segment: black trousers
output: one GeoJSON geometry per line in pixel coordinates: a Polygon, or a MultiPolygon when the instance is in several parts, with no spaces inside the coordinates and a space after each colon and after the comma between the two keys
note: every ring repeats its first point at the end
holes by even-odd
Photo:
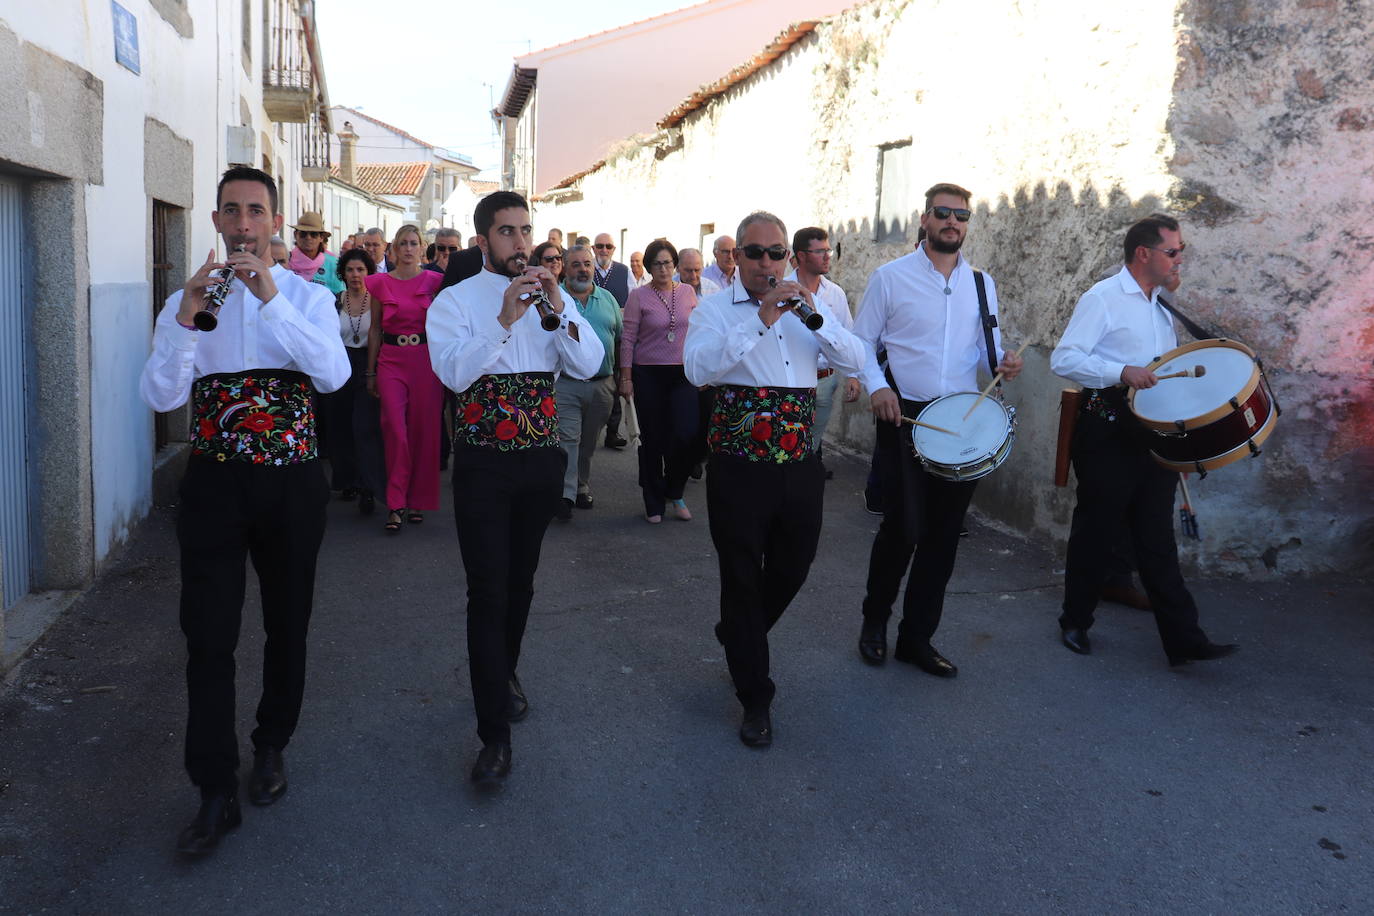
{"type": "Polygon", "coordinates": [[[1083,412],[1079,417],[1072,444],[1072,459],[1078,485],[1069,541],[1065,577],[1065,598],[1059,623],[1062,628],[1090,629],[1103,583],[1116,567],[1112,552],[1123,527],[1128,530],[1142,584],[1150,599],[1165,652],[1178,655],[1208,641],[1198,624],[1198,610],[1180,572],[1173,526],[1173,510],[1177,473],[1162,468],[1150,457],[1140,429],[1127,415],[1113,422],[1083,412]]]}
{"type": "Polygon", "coordinates": [[[814,453],[797,462],[779,465],[714,454],[709,459],[707,495],[711,537],[717,552],[720,574],[720,623],[716,633],[724,645],[727,662],[741,704],[749,711],[767,709],[776,691],[770,676],[768,635],[806,580],[819,541],[823,507],[823,471],[814,453]]]}
{"type": "Polygon", "coordinates": [[[634,365],[632,369],[635,405],[641,431],[641,444],[638,451],[639,477],[646,515],[662,515],[668,500],[681,499],[692,467],[699,408],[697,389],[687,380],[682,365],[634,365]]]}
{"type": "Polygon", "coordinates": [[[381,496],[385,491],[385,468],[380,426],[380,401],[367,391],[366,378],[367,351],[365,347],[346,347],[352,370],[351,378],[339,390],[321,396],[323,414],[328,418],[329,440],[328,455],[332,469],[331,484],[333,490],[356,488],[381,496]]]}
{"type": "Polygon", "coordinates": [[[329,490],[319,461],[279,467],[191,458],[181,485],[177,526],[181,565],[180,624],[187,641],[188,720],[184,762],[193,783],[206,795],[235,792],[239,762],[235,707],[235,658],[246,586],[246,561],[251,559],[259,580],[264,627],[263,690],[257,710],[257,727],[251,734],[255,748],[285,748],[296,729],[304,693],[307,633],[312,607],[316,561],[324,530],[329,490]]]}
{"type": "MultiPolygon", "coordinates": [[[[917,649],[929,645],[941,621],[946,588],[955,564],[961,528],[977,482],[952,482],[930,475],[921,466],[912,449],[909,429],[878,421],[873,467],[877,471],[884,516],[872,544],[863,613],[866,622],[886,624],[905,574],[907,579],[897,643],[917,649]]],[[[903,415],[915,417],[925,405],[903,400],[903,415]]]]}
{"type": "Polygon", "coordinates": [[[480,738],[484,744],[511,742],[506,710],[509,695],[508,680],[516,671],[533,595],[533,585],[544,534],[560,502],[567,454],[556,446],[507,452],[455,442],[453,457],[453,490],[457,533],[467,582],[467,636],[471,682],[480,738]]]}

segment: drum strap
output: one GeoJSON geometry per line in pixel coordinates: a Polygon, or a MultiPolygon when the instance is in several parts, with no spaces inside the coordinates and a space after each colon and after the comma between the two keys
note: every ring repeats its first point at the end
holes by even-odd
{"type": "MultiPolygon", "coordinates": [[[[980,317],[985,339],[985,347],[989,363],[990,373],[994,378],[997,374],[998,361],[992,332],[998,325],[997,318],[990,313],[984,277],[981,270],[974,268],[973,272],[980,312],[980,317]]],[[[1001,385],[1000,380],[997,384],[1000,390],[1001,385]]]]}
{"type": "Polygon", "coordinates": [[[1158,303],[1179,320],[1186,330],[1197,340],[1216,339],[1224,336],[1212,332],[1200,326],[1176,308],[1164,295],[1160,294],[1157,298],[1158,303]]]}

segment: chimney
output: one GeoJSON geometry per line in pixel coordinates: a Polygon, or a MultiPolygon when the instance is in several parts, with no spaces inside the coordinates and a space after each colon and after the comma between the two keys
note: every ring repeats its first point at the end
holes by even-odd
{"type": "Polygon", "coordinates": [[[356,144],[358,136],[353,130],[351,122],[345,121],[342,130],[337,133],[340,143],[340,178],[345,182],[351,185],[356,183],[356,144]]]}

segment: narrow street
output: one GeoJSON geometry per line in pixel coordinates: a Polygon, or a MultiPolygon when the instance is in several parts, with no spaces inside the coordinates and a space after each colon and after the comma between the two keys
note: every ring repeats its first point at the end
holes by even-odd
{"type": "MultiPolygon", "coordinates": [[[[642,522],[632,452],[598,451],[593,468],[596,508],[549,528],[520,672],[533,709],[514,732],[513,773],[500,793],[476,794],[466,780],[477,747],[464,644],[464,580],[449,506],[391,538],[349,503],[333,502],[319,569],[304,717],[286,756],[291,791],[273,808],[244,807],[244,821],[206,861],[179,860],[172,847],[198,800],[181,767],[184,647],[177,625],[177,565],[172,508],[157,507],[134,541],[0,687],[0,905],[3,913],[880,912],[1302,912],[1367,910],[1374,877],[1373,589],[1366,583],[1332,580],[1192,583],[1211,637],[1243,644],[1236,658],[1169,670],[1150,615],[1110,604],[1101,608],[1091,657],[1077,657],[1058,645],[1059,574],[1051,552],[974,520],[962,550],[936,646],[962,669],[957,680],[941,681],[902,663],[866,668],[855,650],[868,549],[878,520],[861,506],[866,462],[833,452],[821,551],[805,588],[773,634],[775,745],[750,751],[735,737],[740,715],[711,626],[716,617],[717,577],[701,482],[688,485],[695,521],[642,522]]],[[[251,761],[248,739],[260,676],[261,619],[251,590],[238,657],[241,752],[251,761]]],[[[1013,459],[998,474],[1031,474],[1013,459]]]]}

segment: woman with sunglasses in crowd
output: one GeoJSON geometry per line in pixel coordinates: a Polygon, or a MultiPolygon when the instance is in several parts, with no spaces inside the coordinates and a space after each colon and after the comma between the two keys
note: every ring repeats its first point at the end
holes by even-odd
{"type": "Polygon", "coordinates": [[[307,212],[302,214],[299,223],[292,226],[295,234],[295,245],[292,249],[286,267],[305,280],[323,285],[336,295],[345,287],[337,273],[337,259],[324,248],[331,234],[325,229],[322,216],[319,212],[307,212]]]}
{"type": "Polygon", "coordinates": [[[565,278],[565,250],[554,241],[550,240],[541,243],[534,248],[530,264],[544,267],[554,273],[557,280],[561,285],[565,278]]]}
{"type": "Polygon", "coordinates": [[[675,246],[660,238],[647,245],[644,256],[651,278],[648,284],[631,290],[625,305],[621,346],[619,394],[633,399],[640,426],[639,470],[646,520],[652,524],[660,523],[669,505],[678,519],[686,521],[693,517],[682,496],[692,467],[694,437],[698,427],[697,389],[687,380],[683,366],[683,351],[689,318],[698,301],[691,287],[673,279],[679,257],[675,246]]]}
{"type": "Polygon", "coordinates": [[[389,248],[393,262],[390,272],[368,275],[364,284],[372,299],[369,344],[369,391],[381,399],[381,431],[385,448],[387,517],[384,527],[388,533],[399,533],[403,519],[415,525],[423,521],[423,512],[439,509],[439,441],[441,433],[443,387],[431,366],[425,328],[427,312],[444,276],[421,268],[423,245],[418,227],[407,223],[398,229],[389,248]]]}

